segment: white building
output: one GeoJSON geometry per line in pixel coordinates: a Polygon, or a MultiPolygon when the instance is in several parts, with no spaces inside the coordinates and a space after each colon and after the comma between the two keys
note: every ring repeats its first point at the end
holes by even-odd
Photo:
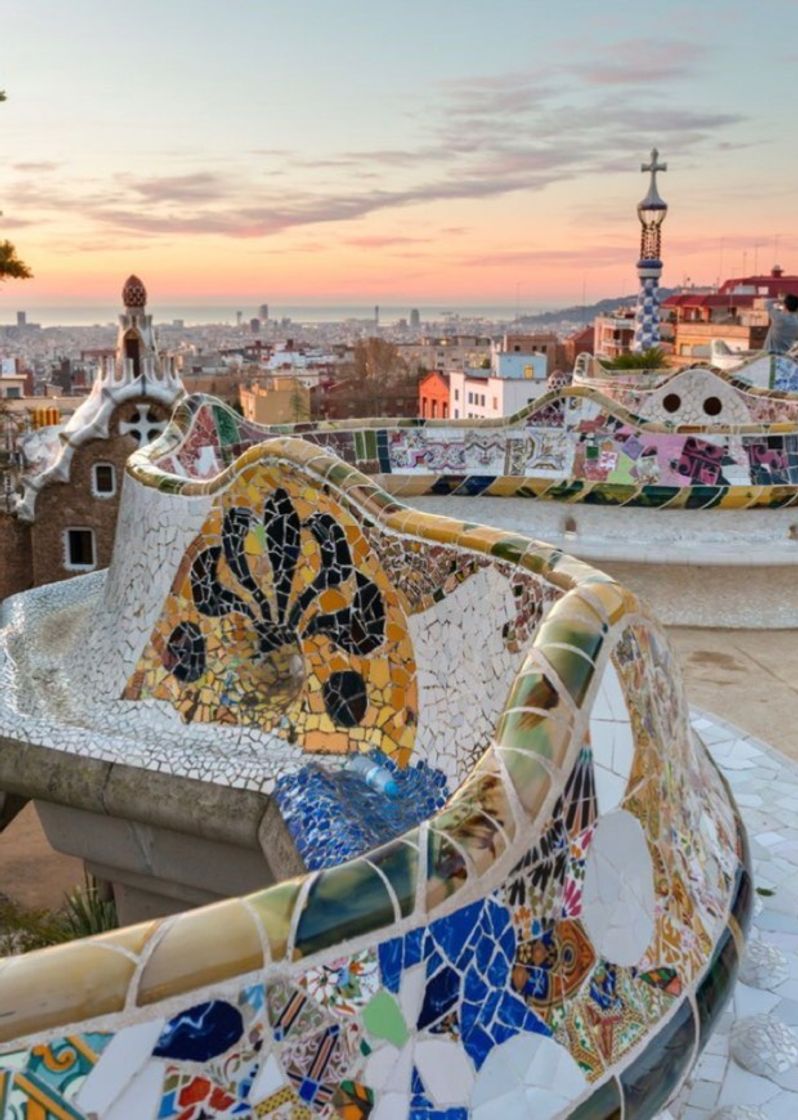
{"type": "Polygon", "coordinates": [[[545,354],[523,354],[494,351],[489,369],[467,368],[464,372],[453,371],[449,372],[449,416],[454,419],[479,418],[499,418],[513,415],[547,391],[547,360],[545,354]]]}

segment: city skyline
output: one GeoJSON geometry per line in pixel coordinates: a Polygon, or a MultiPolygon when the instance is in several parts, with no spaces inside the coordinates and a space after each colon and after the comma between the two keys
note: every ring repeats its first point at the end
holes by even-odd
{"type": "Polygon", "coordinates": [[[786,46],[798,31],[798,10],[786,0],[767,6],[768,18],[743,4],[667,5],[667,18],[624,1],[607,13],[573,0],[555,8],[504,0],[491,5],[416,2],[376,12],[362,2],[251,5],[142,0],[133,7],[87,0],[76,10],[43,0],[3,16],[8,53],[0,79],[9,99],[0,109],[0,137],[6,157],[0,173],[0,237],[11,238],[36,275],[33,281],[3,285],[1,309],[108,301],[129,270],[145,275],[153,304],[284,303],[498,304],[505,305],[575,304],[634,290],[638,230],[634,209],[647,184],[638,169],[655,143],[670,166],[661,188],[671,207],[664,233],[664,284],[702,283],[779,263],[798,271],[798,236],[789,186],[798,161],[783,121],[783,74],[798,56],[786,46]],[[746,82],[753,49],[772,60],[746,82]]]}

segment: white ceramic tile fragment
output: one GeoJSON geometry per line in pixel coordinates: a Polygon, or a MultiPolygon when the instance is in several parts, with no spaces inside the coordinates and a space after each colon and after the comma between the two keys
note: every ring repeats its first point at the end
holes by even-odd
{"type": "Polygon", "coordinates": [[[471,1099],[471,1114],[475,1120],[506,1120],[510,1117],[533,1117],[537,1120],[550,1120],[561,1113],[584,1093],[588,1085],[585,1075],[566,1048],[547,1035],[523,1033],[492,1049],[477,1075],[471,1099]]]}
{"type": "Polygon", "coordinates": [[[631,723],[618,672],[610,660],[606,666],[590,714],[590,739],[593,755],[597,798],[599,813],[607,813],[617,808],[623,799],[631,771],[635,747],[631,723]]]}
{"type": "Polygon", "coordinates": [[[415,1025],[422,1003],[426,985],[426,971],[424,963],[403,970],[400,986],[399,1004],[406,1023],[411,1027],[415,1025]]]}
{"type": "Polygon", "coordinates": [[[409,1093],[412,1072],[413,1058],[413,1046],[407,1045],[400,1049],[389,1043],[372,1052],[368,1057],[365,1069],[365,1083],[379,1092],[380,1096],[397,1092],[409,1093]]]}
{"type": "Polygon", "coordinates": [[[370,1115],[371,1120],[407,1120],[409,1109],[409,1093],[388,1092],[379,1094],[374,1109],[370,1115]]]}
{"type": "Polygon", "coordinates": [[[165,1063],[159,1060],[151,1059],[136,1075],[106,1113],[98,1113],[98,1120],[153,1120],[158,1114],[162,1096],[165,1073],[165,1063]]]}
{"type": "Polygon", "coordinates": [[[456,1042],[445,1039],[420,1039],[415,1046],[415,1064],[418,1069],[428,1094],[436,1105],[442,1108],[467,1103],[474,1080],[474,1068],[464,1048],[456,1042]]]}
{"type": "Polygon", "coordinates": [[[83,1111],[102,1116],[121,1095],[131,1081],[151,1058],[152,1052],[165,1024],[165,1019],[159,1019],[131,1026],[118,1031],[105,1048],[97,1062],[82,1084],[75,1098],[76,1105],[83,1111]]]}
{"type": "Polygon", "coordinates": [[[255,1105],[278,1091],[287,1081],[277,1058],[274,1053],[269,1053],[262,1065],[252,1084],[249,1097],[250,1102],[255,1105]]]}
{"type": "Polygon", "coordinates": [[[624,809],[600,817],[587,856],[582,900],[583,904],[582,919],[596,950],[611,963],[629,966],[636,964],[643,955],[653,936],[655,904],[653,865],[644,833],[636,817],[624,809]]]}

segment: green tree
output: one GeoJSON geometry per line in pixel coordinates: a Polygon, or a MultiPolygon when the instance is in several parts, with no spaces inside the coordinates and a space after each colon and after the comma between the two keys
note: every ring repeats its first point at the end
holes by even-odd
{"type": "MultiPolygon", "coordinates": [[[[17,255],[15,248],[8,240],[0,241],[0,283],[8,278],[25,279],[32,277],[32,272],[17,255]]],[[[0,89],[0,104],[6,100],[6,93],[0,89]]]]}
{"type": "Polygon", "coordinates": [[[612,370],[632,370],[636,369],[653,370],[667,368],[668,362],[664,351],[659,346],[640,352],[624,353],[611,360],[602,361],[604,368],[612,370]]]}
{"type": "Polygon", "coordinates": [[[28,266],[17,256],[16,249],[9,240],[0,241],[0,282],[10,278],[15,279],[26,279],[31,277],[32,273],[28,266]]]}

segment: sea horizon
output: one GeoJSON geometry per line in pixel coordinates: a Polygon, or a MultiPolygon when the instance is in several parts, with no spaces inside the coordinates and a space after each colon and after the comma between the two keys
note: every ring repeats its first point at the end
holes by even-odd
{"type": "MultiPolygon", "coordinates": [[[[556,304],[489,304],[439,301],[411,304],[396,303],[380,305],[380,326],[393,326],[403,319],[409,320],[411,310],[418,310],[421,320],[433,322],[452,317],[498,321],[513,321],[520,315],[540,313],[552,309],[556,304]]],[[[43,327],[115,325],[121,310],[119,304],[91,303],[80,305],[26,305],[21,299],[12,310],[7,306],[0,309],[0,327],[16,325],[17,311],[25,311],[29,323],[39,324],[43,327]]],[[[244,325],[258,314],[258,305],[241,303],[153,304],[149,306],[155,325],[169,325],[176,320],[182,320],[187,327],[215,324],[235,325],[237,311],[241,311],[244,325]]],[[[278,322],[287,317],[298,324],[316,324],[342,322],[353,319],[373,322],[375,305],[362,303],[274,304],[269,303],[269,322],[278,322]]]]}

